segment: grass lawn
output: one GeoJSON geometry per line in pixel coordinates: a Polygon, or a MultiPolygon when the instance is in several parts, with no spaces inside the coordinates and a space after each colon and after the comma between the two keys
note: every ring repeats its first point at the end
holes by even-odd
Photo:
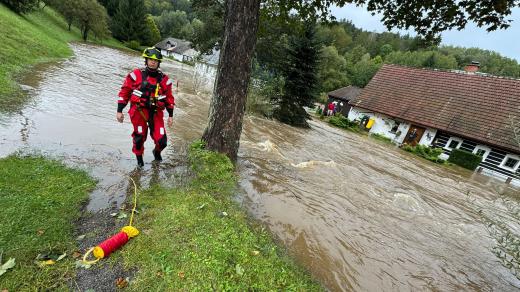
{"type": "MultiPolygon", "coordinates": [[[[0,45],[0,109],[7,110],[18,108],[16,105],[21,103],[24,98],[24,94],[20,92],[14,80],[21,74],[30,74],[30,66],[36,64],[55,60],[71,56],[73,51],[68,47],[68,42],[75,41],[81,41],[79,30],[74,27],[69,33],[67,24],[60,14],[49,8],[39,9],[26,15],[21,16],[11,11],[4,5],[0,3],[0,34],[2,38],[0,45]]],[[[124,45],[113,39],[102,42],[105,45],[122,48],[124,45]]]]}
{"type": "Polygon", "coordinates": [[[0,213],[0,248],[3,252],[2,263],[7,262],[11,258],[15,258],[15,266],[0,277],[0,290],[7,289],[11,291],[31,291],[63,289],[67,290],[67,280],[75,276],[75,263],[71,256],[75,249],[75,240],[73,236],[73,222],[79,217],[81,205],[88,197],[88,192],[95,186],[95,182],[83,171],[68,168],[58,162],[49,160],[39,157],[27,157],[23,158],[11,156],[0,160],[0,205],[2,209],[0,213]],[[35,262],[38,254],[45,255],[55,259],[64,252],[67,256],[54,264],[41,267],[35,262]]]}
{"type": "Polygon", "coordinates": [[[197,176],[187,187],[180,189],[166,189],[159,187],[153,187],[139,194],[139,207],[141,211],[137,217],[135,225],[142,233],[125,246],[124,250],[116,255],[114,260],[124,262],[126,268],[138,270],[134,279],[131,279],[129,289],[136,291],[206,291],[211,290],[226,291],[319,291],[323,289],[319,284],[313,281],[309,275],[291,261],[282,249],[274,243],[269,233],[260,226],[252,224],[245,213],[232,198],[236,184],[233,166],[226,156],[201,149],[200,144],[193,144],[190,154],[190,163],[197,176]]]}

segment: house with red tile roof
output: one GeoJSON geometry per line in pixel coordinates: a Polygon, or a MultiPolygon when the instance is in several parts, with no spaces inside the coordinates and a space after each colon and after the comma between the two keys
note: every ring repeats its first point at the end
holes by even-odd
{"type": "Polygon", "coordinates": [[[467,66],[466,71],[444,71],[440,70],[412,68],[395,65],[384,65],[357,97],[350,101],[352,107],[348,115],[349,120],[373,120],[370,132],[386,136],[397,143],[418,144],[444,148],[443,157],[447,158],[453,149],[462,149],[481,156],[483,160],[478,170],[520,185],[520,147],[518,123],[514,126],[514,121],[520,121],[520,80],[478,73],[478,62],[467,66]]]}

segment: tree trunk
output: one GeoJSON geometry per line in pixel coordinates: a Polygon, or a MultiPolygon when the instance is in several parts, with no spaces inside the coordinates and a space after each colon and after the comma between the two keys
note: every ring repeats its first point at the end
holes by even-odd
{"type": "Polygon", "coordinates": [[[89,28],[87,27],[89,26],[85,26],[82,31],[82,36],[84,41],[87,41],[89,28]]]}
{"type": "Polygon", "coordinates": [[[242,127],[243,117],[245,110],[247,91],[251,73],[251,62],[256,42],[256,35],[259,23],[260,0],[228,0],[226,6],[226,19],[223,44],[221,49],[217,77],[210,106],[208,123],[202,138],[206,143],[207,149],[226,154],[232,161],[236,161],[242,127]]]}

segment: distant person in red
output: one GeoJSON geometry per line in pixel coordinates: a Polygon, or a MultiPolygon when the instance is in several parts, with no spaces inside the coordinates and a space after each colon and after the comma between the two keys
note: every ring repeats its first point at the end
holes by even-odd
{"type": "Polygon", "coordinates": [[[331,101],[328,105],[328,109],[327,114],[328,116],[332,116],[334,113],[334,109],[335,107],[333,103],[331,101]]]}
{"type": "Polygon", "coordinates": [[[138,167],[144,166],[143,156],[144,148],[144,144],[147,138],[148,129],[155,144],[153,154],[156,161],[162,161],[161,151],[167,146],[167,138],[164,126],[164,110],[168,111],[168,118],[167,123],[170,128],[173,122],[174,97],[172,93],[172,80],[165,74],[158,69],[162,60],[162,55],[159,49],[154,47],[145,49],[142,55],[145,59],[145,68],[139,69],[135,69],[127,75],[118,96],[119,96],[116,118],[118,122],[122,123],[124,119],[123,110],[129,101],[131,104],[128,114],[133,125],[133,145],[132,152],[136,155],[138,167]]]}

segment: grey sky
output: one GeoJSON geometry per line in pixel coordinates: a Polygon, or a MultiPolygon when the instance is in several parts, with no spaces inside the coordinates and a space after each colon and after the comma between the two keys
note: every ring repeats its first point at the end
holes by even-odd
{"type": "MultiPolygon", "coordinates": [[[[460,31],[455,30],[442,33],[442,44],[465,47],[476,47],[484,49],[496,51],[502,55],[508,57],[513,58],[520,62],[520,41],[517,39],[520,34],[520,8],[514,8],[510,18],[514,20],[509,29],[487,33],[484,28],[479,28],[472,24],[467,26],[464,30],[460,31]]],[[[353,5],[349,5],[342,8],[332,7],[332,13],[338,20],[344,18],[353,22],[356,26],[365,30],[380,32],[386,31],[385,27],[380,20],[382,15],[377,15],[373,16],[362,7],[357,7],[353,5]]]]}

